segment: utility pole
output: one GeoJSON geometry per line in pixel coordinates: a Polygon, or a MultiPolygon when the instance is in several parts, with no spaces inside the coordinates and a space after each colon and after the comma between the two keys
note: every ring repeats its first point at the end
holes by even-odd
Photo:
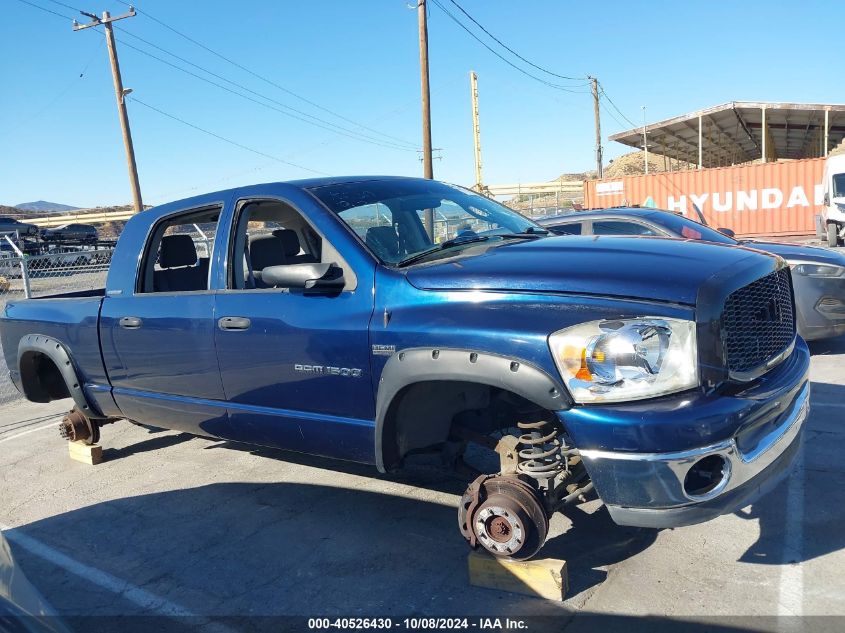
{"type": "Polygon", "coordinates": [[[143,206],[131,133],[125,101],[125,96],[130,93],[132,89],[124,89],[121,76],[115,41],[113,33],[112,22],[137,15],[134,8],[130,6],[129,11],[122,15],[111,17],[108,11],[104,11],[101,18],[92,13],[80,12],[93,20],[86,24],[80,24],[74,19],[73,24],[73,30],[77,31],[102,25],[104,27],[116,96],[118,110],[128,167],[130,183],[135,211],[139,212],[143,211],[143,206]]]}
{"type": "Polygon", "coordinates": [[[601,140],[600,107],[598,88],[598,82],[596,78],[590,76],[592,94],[594,102],[595,136],[596,170],[598,180],[603,177],[603,162],[601,140]]]}
{"type": "Polygon", "coordinates": [[[483,190],[482,173],[479,118],[478,101],[477,76],[474,71],[470,71],[473,131],[474,141],[475,180],[475,189],[480,192],[483,190]]]}
{"type": "MultiPolygon", "coordinates": [[[[433,179],[430,96],[428,43],[427,14],[427,5],[426,0],[418,0],[418,17],[421,87],[423,155],[424,178],[433,179]]],[[[434,237],[434,209],[425,209],[424,220],[426,230],[433,241],[434,237]]]]}
{"type": "Polygon", "coordinates": [[[645,113],[646,107],[645,105],[641,106],[643,114],[643,126],[642,130],[643,136],[643,146],[645,154],[644,156],[645,160],[645,175],[648,175],[649,171],[648,154],[647,136],[646,123],[646,117],[645,113]]]}

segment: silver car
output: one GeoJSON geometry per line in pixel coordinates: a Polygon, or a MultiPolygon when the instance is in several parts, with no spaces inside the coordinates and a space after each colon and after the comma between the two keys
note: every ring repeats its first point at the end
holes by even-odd
{"type": "Polygon", "coordinates": [[[786,260],[791,268],[796,307],[796,324],[798,332],[805,340],[821,339],[845,334],[845,256],[838,250],[781,242],[734,239],[732,231],[725,229],[718,230],[675,213],[651,208],[626,207],[594,211],[577,212],[539,219],[538,223],[553,233],[561,235],[619,235],[669,237],[744,246],[779,256],[786,260]]]}

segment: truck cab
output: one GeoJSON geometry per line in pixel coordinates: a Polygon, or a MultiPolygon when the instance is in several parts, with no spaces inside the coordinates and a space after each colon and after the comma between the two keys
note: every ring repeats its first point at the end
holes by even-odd
{"type": "Polygon", "coordinates": [[[372,464],[382,473],[395,473],[420,454],[437,454],[444,465],[476,470],[458,507],[460,532],[469,544],[504,558],[529,559],[543,546],[550,515],[597,494],[618,524],[666,528],[704,521],[747,504],[787,475],[800,445],[809,403],[809,350],[796,332],[791,270],[782,259],[743,247],[652,237],[555,237],[530,220],[473,191],[429,180],[392,177],[351,177],[263,184],[216,192],[150,209],[132,217],[118,240],[104,290],[8,302],[0,323],[0,338],[14,384],[32,401],[43,402],[70,396],[77,405],[61,424],[67,438],[95,442],[104,426],[121,419],[211,437],[372,464]]]}
{"type": "Polygon", "coordinates": [[[841,246],[845,237],[845,154],[828,156],[825,162],[823,181],[823,204],[821,214],[822,224],[829,247],[841,246]]]}

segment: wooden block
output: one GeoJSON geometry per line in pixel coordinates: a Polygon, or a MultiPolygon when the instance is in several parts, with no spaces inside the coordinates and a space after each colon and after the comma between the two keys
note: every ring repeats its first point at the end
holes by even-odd
{"type": "Polygon", "coordinates": [[[77,461],[91,465],[96,465],[102,462],[103,457],[101,445],[88,445],[82,442],[68,442],[70,458],[77,461]]]}
{"type": "Polygon", "coordinates": [[[565,561],[556,559],[545,559],[520,562],[497,559],[484,552],[472,551],[468,557],[469,580],[471,585],[559,601],[563,600],[568,590],[568,575],[565,561]]]}

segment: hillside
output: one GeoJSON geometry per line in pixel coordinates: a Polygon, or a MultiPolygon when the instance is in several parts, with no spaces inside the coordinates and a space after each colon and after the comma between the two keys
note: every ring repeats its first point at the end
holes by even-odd
{"type": "MultiPolygon", "coordinates": [[[[640,175],[645,173],[645,156],[643,151],[636,151],[618,157],[610,162],[604,170],[603,178],[616,178],[629,175],[640,175]]],[[[648,158],[649,173],[654,173],[692,169],[695,165],[650,152],[648,158]]]]}
{"type": "MultiPolygon", "coordinates": [[[[563,194],[527,195],[514,196],[505,203],[512,208],[522,211],[530,211],[534,214],[551,213],[558,209],[567,209],[577,205],[583,201],[583,192],[575,193],[567,192],[563,194]]],[[[645,168],[645,156],[643,151],[637,151],[620,156],[613,160],[604,168],[603,178],[618,178],[623,176],[644,174],[645,168]]],[[[695,165],[669,158],[659,154],[649,153],[648,159],[649,173],[654,173],[692,169],[695,165]]],[[[593,170],[579,173],[564,173],[552,182],[582,182],[596,177],[596,172],[593,170]]]]}
{"type": "Polygon", "coordinates": [[[57,203],[40,200],[39,201],[23,203],[14,206],[16,208],[25,211],[29,211],[37,213],[57,213],[78,210],[78,207],[57,203]]]}
{"type": "MultiPolygon", "coordinates": [[[[504,203],[511,208],[523,212],[528,211],[534,214],[554,213],[559,209],[569,209],[583,201],[583,194],[579,188],[578,193],[566,192],[559,194],[534,195],[526,194],[512,197],[504,203]]],[[[567,173],[562,174],[551,182],[574,182],[581,183],[585,180],[595,178],[595,171],[567,173]]]]}
{"type": "MultiPolygon", "coordinates": [[[[120,234],[125,224],[125,221],[112,221],[104,223],[95,223],[98,229],[98,232],[101,239],[116,239],[120,234]]],[[[18,218],[29,218],[39,215],[39,212],[32,210],[26,210],[16,207],[12,207],[4,205],[0,205],[0,216],[8,216],[18,218]]],[[[64,211],[63,213],[69,214],[68,223],[73,222],[73,214],[76,210],[82,213],[89,211],[106,211],[104,212],[129,210],[132,205],[113,205],[111,206],[98,207],[91,209],[73,209],[70,211],[64,211]]],[[[48,214],[42,210],[41,214],[48,214]]],[[[57,215],[61,214],[63,212],[58,212],[57,215]]]]}
{"type": "Polygon", "coordinates": [[[0,205],[0,216],[6,216],[18,218],[22,217],[26,215],[26,213],[14,207],[4,205],[0,205]]]}

